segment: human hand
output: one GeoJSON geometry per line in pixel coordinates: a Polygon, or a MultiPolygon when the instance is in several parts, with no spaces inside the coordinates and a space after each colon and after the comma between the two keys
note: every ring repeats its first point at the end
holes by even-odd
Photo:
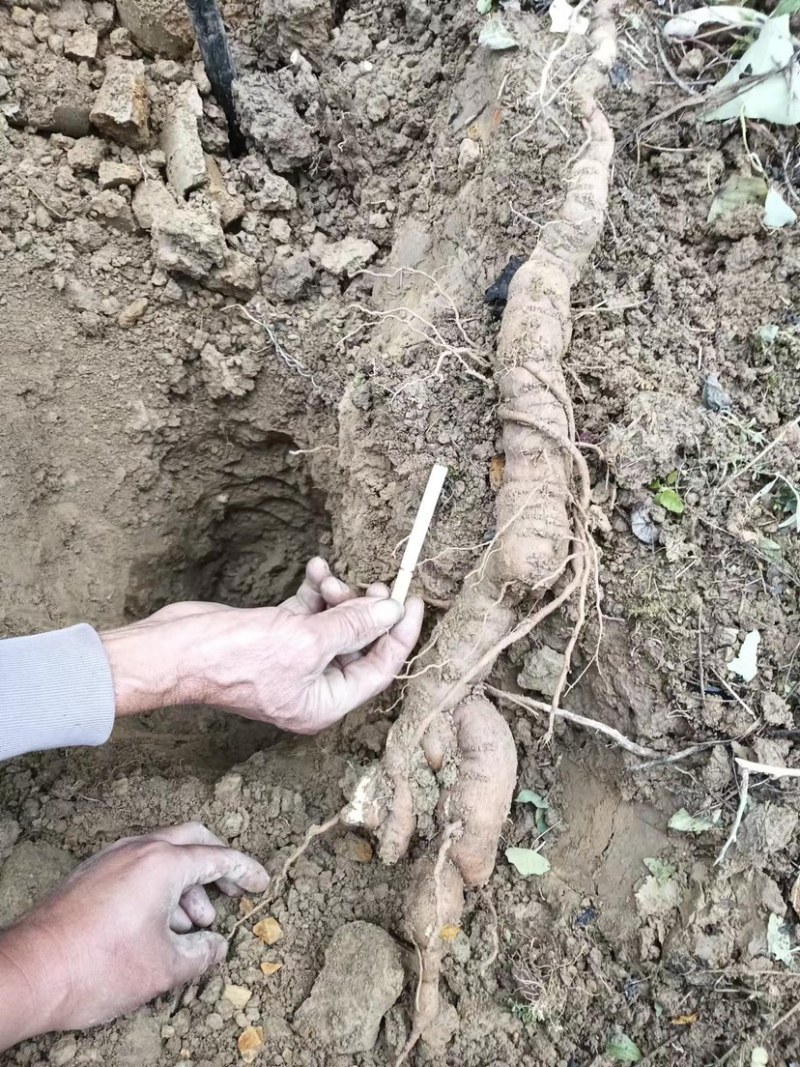
{"type": "Polygon", "coordinates": [[[215,604],[194,602],[171,605],[135,625],[102,635],[113,674],[118,714],[129,714],[170,704],[209,703],[300,734],[316,733],[386,688],[397,675],[418,638],[422,620],[422,602],[411,597],[405,608],[389,599],[386,587],[376,583],[360,598],[333,576],[323,560],[314,558],[307,566],[306,577],[296,595],[277,608],[237,609],[215,604]]]}
{"type": "Polygon", "coordinates": [[[216,913],[203,886],[214,882],[227,895],[264,892],[270,879],[260,863],[228,847],[197,822],[121,840],[86,861],[28,914],[0,935],[0,1051],[25,1038],[53,1030],[80,1029],[107,1022],[196,977],[226,956],[227,942],[223,935],[206,930],[216,913]]]}

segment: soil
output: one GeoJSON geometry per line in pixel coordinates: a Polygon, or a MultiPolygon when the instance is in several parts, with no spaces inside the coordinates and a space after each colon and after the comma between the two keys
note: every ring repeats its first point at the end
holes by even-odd
{"type": "MultiPolygon", "coordinates": [[[[174,5],[25,1],[0,16],[0,195],[0,441],[0,628],[9,635],[88,621],[101,628],[136,618],[178,598],[213,599],[241,605],[279,602],[295,588],[305,560],[319,551],[353,584],[391,578],[431,463],[447,462],[451,473],[417,581],[433,620],[490,544],[502,461],[488,360],[500,318],[482,296],[513,256],[525,256],[561,200],[564,174],[583,137],[566,110],[566,87],[586,55],[584,40],[552,36],[544,4],[502,15],[520,46],[497,53],[476,44],[483,16],[451,1],[223,4],[241,79],[236,95],[250,150],[230,158],[225,125],[174,5]],[[174,270],[144,225],[130,184],[107,187],[80,151],[119,165],[136,188],[160,182],[159,135],[180,84],[195,85],[202,101],[201,140],[242,209],[225,234],[225,256],[258,282],[215,283],[174,270]],[[132,145],[89,127],[88,116],[112,56],[143,60],[150,133],[132,145]],[[98,34],[95,56],[79,54],[87,27],[98,34]]],[[[759,1045],[777,1066],[799,1061],[796,971],[775,954],[774,930],[797,946],[800,797],[794,779],[754,775],[738,843],[715,865],[739,801],[734,756],[790,768],[796,763],[800,552],[795,512],[800,481],[798,247],[791,229],[767,232],[752,209],[709,227],[708,208],[721,182],[749,166],[739,124],[702,124],[674,107],[686,98],[666,75],[654,34],[661,9],[628,9],[620,17],[620,54],[602,101],[618,140],[603,242],[574,297],[574,336],[566,364],[579,433],[593,472],[592,528],[601,559],[595,610],[583,632],[564,704],[667,756],[695,742],[711,743],[697,757],[647,769],[600,734],[559,723],[551,749],[538,745],[547,723],[518,708],[504,707],[519,751],[519,786],[545,797],[546,809],[515,803],[489,887],[473,894],[443,970],[444,1011],[413,1054],[414,1063],[579,1067],[625,1061],[606,1052],[609,1039],[624,1033],[654,1063],[746,1063],[759,1045]],[[760,632],[757,677],[746,685],[726,667],[750,630],[760,632]],[[552,865],[544,877],[522,878],[501,851],[536,844],[552,865]],[[678,809],[714,819],[697,835],[667,827],[678,809]],[[680,496],[680,515],[655,499],[663,486],[680,496]],[[728,401],[708,402],[707,376],[716,375],[728,401]]],[[[242,928],[223,967],[199,984],[99,1030],[23,1043],[3,1062],[226,1067],[243,1062],[236,1041],[247,1026],[264,1027],[259,1063],[389,1065],[406,1041],[415,970],[398,905],[412,865],[381,866],[367,838],[340,828],[313,843],[271,910],[284,935],[270,947],[242,928]],[[343,941],[382,947],[352,973],[366,988],[337,1030],[335,1005],[315,1011],[327,949],[343,941]],[[227,983],[251,990],[243,1008],[222,994],[227,983]],[[397,959],[406,983],[397,1000],[397,959]]],[[[120,837],[193,818],[277,870],[309,826],[339,810],[352,770],[380,755],[401,684],[323,736],[299,740],[198,707],[123,722],[103,749],[38,754],[5,764],[0,779],[0,922],[8,923],[81,859],[120,837]]],[[[575,619],[569,607],[499,661],[495,682],[544,699],[575,619]]],[[[750,123],[749,148],[787,195],[798,177],[796,132],[750,123]]],[[[230,930],[240,913],[220,900],[218,928],[230,930]]],[[[193,220],[209,208],[203,190],[188,195],[193,220]]],[[[680,72],[699,85],[706,77],[689,62],[680,72]]]]}

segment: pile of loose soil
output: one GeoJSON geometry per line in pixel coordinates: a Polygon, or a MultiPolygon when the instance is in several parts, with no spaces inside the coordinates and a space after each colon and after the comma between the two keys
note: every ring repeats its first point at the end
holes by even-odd
{"type": "MultiPolygon", "coordinates": [[[[446,462],[451,472],[417,580],[432,622],[482,559],[495,534],[494,500],[504,467],[489,363],[502,309],[483,300],[513,256],[526,257],[563,198],[563,180],[583,136],[566,109],[567,89],[585,57],[585,42],[551,35],[545,5],[501,15],[518,46],[498,52],[477,44],[483,20],[473,6],[435,0],[345,5],[313,0],[223,4],[239,74],[235,95],[249,150],[235,157],[182,8],[168,0],[26,2],[0,9],[0,305],[4,322],[0,403],[0,626],[9,635],[85,621],[114,626],[179,598],[274,604],[293,591],[306,558],[319,551],[353,584],[391,578],[431,463],[446,462]]],[[[540,847],[550,873],[524,880],[502,855],[487,889],[472,894],[442,972],[442,1012],[413,1054],[418,1063],[581,1065],[608,1063],[608,1039],[623,1033],[655,1062],[749,1062],[751,1048],[764,1045],[777,1065],[800,1059],[790,1011],[800,993],[782,945],[796,946],[799,796],[793,779],[754,775],[736,846],[715,866],[739,802],[735,756],[783,767],[796,763],[800,552],[794,513],[800,484],[798,246],[790,231],[767,232],[751,210],[709,227],[708,207],[721,181],[748,165],[739,127],[700,124],[674,110],[682,92],[666,79],[651,19],[631,10],[620,16],[620,54],[602,101],[618,141],[604,238],[573,300],[574,335],[566,365],[579,434],[593,474],[591,522],[601,567],[563,704],[665,757],[700,741],[709,746],[684,762],[646,767],[601,734],[559,722],[552,748],[539,746],[547,719],[503,705],[519,751],[519,788],[536,792],[539,806],[515,803],[502,846],[540,847]],[[745,685],[726,666],[752,630],[759,630],[758,675],[745,685]],[[709,827],[695,834],[667,827],[681,807],[709,827]],[[679,496],[680,514],[655,499],[664,486],[679,496]]],[[[236,1042],[246,1027],[263,1027],[262,1063],[389,1065],[407,1040],[417,962],[401,931],[400,904],[411,864],[380,865],[368,837],[340,828],[312,844],[269,911],[282,935],[269,946],[244,925],[225,965],[203,982],[101,1030],[28,1042],[7,1055],[10,1063],[233,1066],[243,1061],[236,1042]]],[[[83,858],[119,837],[195,817],[276,872],[310,825],[336,813],[357,769],[381,755],[401,684],[318,739],[297,740],[202,709],[167,711],[120,727],[104,749],[39,754],[5,764],[0,781],[0,925],[10,921],[83,858]]],[[[570,606],[501,659],[494,680],[504,689],[549,699],[575,620],[570,606]]],[[[791,144],[757,124],[748,143],[775,181],[790,181],[791,144]]],[[[241,914],[223,899],[218,928],[230,930],[241,914]]]]}

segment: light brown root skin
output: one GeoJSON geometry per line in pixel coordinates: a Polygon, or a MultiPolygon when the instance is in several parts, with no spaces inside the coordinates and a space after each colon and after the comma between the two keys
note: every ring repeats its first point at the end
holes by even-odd
{"type": "Polygon", "coordinates": [[[452,715],[458,731],[459,767],[455,785],[441,794],[438,812],[440,824],[462,823],[462,831],[450,847],[449,857],[459,872],[467,889],[482,886],[490,877],[495,865],[497,847],[502,826],[509,813],[517,772],[516,748],[509,726],[491,702],[486,697],[474,696],[460,703],[452,715]]]}
{"type": "Polygon", "coordinates": [[[420,968],[412,1034],[397,1063],[402,1062],[438,1011],[438,977],[447,944],[439,935],[442,925],[460,918],[464,886],[483,885],[493,870],[500,832],[510,804],[516,773],[516,753],[508,726],[486,698],[469,696],[472,688],[486,679],[498,654],[580,588],[583,600],[594,557],[587,549],[588,469],[574,442],[574,416],[561,365],[571,339],[571,293],[593,253],[604,223],[614,142],[612,131],[596,99],[616,54],[615,0],[596,0],[589,58],[572,83],[571,97],[587,138],[567,177],[565,198],[558,217],[544,226],[532,254],[511,282],[494,360],[494,375],[500,392],[505,474],[497,499],[497,535],[481,568],[464,586],[436,628],[434,648],[414,666],[419,672],[406,686],[403,709],[388,738],[383,767],[392,796],[389,812],[379,832],[381,859],[393,864],[407,852],[425,797],[415,791],[422,769],[450,776],[435,813],[442,832],[435,864],[430,855],[414,868],[405,911],[409,936],[419,952],[420,968]],[[573,573],[549,604],[537,605],[572,562],[573,573]],[[524,603],[528,618],[519,621],[518,608],[524,603]]]}

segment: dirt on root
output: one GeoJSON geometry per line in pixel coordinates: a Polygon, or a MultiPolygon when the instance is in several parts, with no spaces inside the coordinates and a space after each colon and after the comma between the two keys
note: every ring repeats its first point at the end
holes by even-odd
{"type": "MultiPolygon", "coordinates": [[[[432,620],[491,546],[502,459],[489,359],[500,318],[482,296],[513,256],[526,256],[557,207],[583,134],[566,110],[566,89],[587,53],[584,40],[551,35],[545,5],[501,14],[518,47],[496,52],[477,44],[483,20],[472,6],[444,1],[223,4],[237,60],[249,153],[230,159],[223,118],[194,55],[168,35],[171,4],[32,3],[0,8],[0,442],[0,621],[5,635],[88,621],[102,628],[183,598],[274,604],[292,592],[306,558],[319,551],[352,583],[390,579],[432,461],[447,462],[451,473],[418,580],[432,620]],[[195,84],[203,102],[202,137],[241,213],[226,231],[227,254],[250,273],[220,292],[165,266],[135,198],[163,175],[159,136],[177,85],[195,84]],[[150,141],[132,148],[87,125],[110,56],[142,59],[151,111],[150,141]],[[162,32],[160,57],[123,11],[134,7],[162,32]],[[126,167],[128,182],[104,188],[100,160],[126,167]],[[73,34],[97,31],[96,56],[80,56],[73,34]],[[56,82],[65,105],[57,115],[48,104],[56,82]]],[[[620,17],[620,54],[602,101],[618,140],[606,227],[573,303],[574,336],[566,364],[579,435],[593,474],[591,521],[601,561],[594,606],[580,643],[563,706],[611,726],[663,757],[700,741],[709,747],[685,762],[647,767],[596,732],[559,723],[552,749],[538,745],[547,721],[504,705],[520,756],[519,785],[537,800],[514,805],[489,887],[472,894],[443,969],[443,1012],[413,1054],[418,1063],[587,1067],[615,1062],[607,1044],[623,1034],[655,1063],[746,1063],[760,1045],[783,1067],[800,1059],[795,1017],[800,797],[793,779],[754,775],[737,844],[715,865],[739,802],[735,756],[793,767],[798,684],[799,246],[791,230],[766,231],[750,209],[713,228],[706,221],[715,190],[754,153],[788,198],[797,134],[751,123],[747,148],[738,125],[703,124],[673,109],[683,98],[664,70],[650,9],[628,8],[620,17]],[[727,667],[749,632],[759,630],[758,675],[747,685],[727,667]],[[526,880],[503,857],[506,846],[538,847],[551,869],[526,880]],[[682,807],[708,828],[693,834],[667,826],[682,807]]],[[[270,910],[283,934],[271,947],[241,928],[225,965],[200,984],[100,1030],[27,1042],[6,1056],[7,1063],[234,1066],[243,1029],[263,1027],[262,1063],[390,1065],[407,1038],[416,962],[401,934],[399,903],[412,864],[382,867],[367,838],[340,828],[313,843],[270,910]],[[357,1020],[320,1007],[326,952],[356,920],[384,928],[385,973],[366,987],[357,1020]],[[251,991],[244,1006],[224,994],[228,983],[251,991]],[[405,990],[386,1010],[398,965],[405,990]]],[[[403,682],[320,738],[299,741],[204,708],[167,711],[119,726],[105,748],[34,755],[5,764],[0,777],[0,924],[8,923],[83,858],[119,837],[194,818],[277,871],[309,826],[336,812],[357,769],[380,756],[403,682]]],[[[548,700],[575,620],[570,606],[501,659],[493,681],[501,688],[548,700]]],[[[683,78],[703,80],[690,49],[670,49],[683,78]]],[[[240,912],[221,899],[218,928],[231,929],[240,912]]]]}

